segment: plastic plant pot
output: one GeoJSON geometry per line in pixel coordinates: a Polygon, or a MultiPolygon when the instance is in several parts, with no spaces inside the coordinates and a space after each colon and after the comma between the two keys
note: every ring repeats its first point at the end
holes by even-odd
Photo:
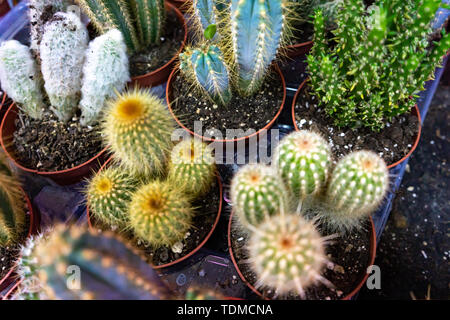
{"type": "Polygon", "coordinates": [[[141,87],[151,87],[160,85],[164,83],[168,78],[172,69],[174,66],[178,56],[183,50],[187,40],[187,27],[185,19],[181,11],[173,4],[169,2],[166,2],[166,11],[174,11],[179,21],[182,25],[184,30],[184,38],[182,43],[179,49],[172,59],[164,65],[156,70],[143,75],[132,77],[131,81],[133,85],[137,85],[141,87]]]}
{"type": "Polygon", "coordinates": [[[313,41],[309,41],[297,44],[288,46],[286,50],[286,53],[289,58],[294,58],[303,55],[308,54],[311,49],[313,46],[313,41]]]}
{"type": "MultiPolygon", "coordinates": [[[[229,253],[234,266],[239,276],[244,283],[257,295],[261,298],[266,300],[270,300],[269,298],[263,297],[262,293],[246,280],[239,268],[233,252],[231,240],[231,236],[233,216],[233,211],[230,215],[228,226],[228,241],[229,253]]],[[[372,217],[370,217],[370,237],[369,260],[368,267],[374,264],[376,253],[376,243],[377,245],[376,237],[376,233],[374,223],[372,217]]],[[[367,272],[365,274],[352,291],[340,299],[343,300],[349,300],[353,298],[359,291],[366,282],[369,275],[367,272]]]]}
{"type": "Polygon", "coordinates": [[[15,124],[18,114],[18,109],[16,104],[12,103],[10,107],[9,107],[1,124],[0,131],[0,143],[8,158],[20,169],[26,172],[36,174],[40,176],[52,179],[54,181],[60,185],[69,185],[77,183],[90,176],[92,172],[99,168],[104,161],[107,150],[106,148],[101,151],[86,162],[70,169],[50,172],[45,172],[32,168],[28,168],[24,165],[18,163],[14,157],[14,148],[11,142],[11,140],[16,129],[16,124],[15,124]]]}
{"type": "MultiPolygon", "coordinates": [[[[218,210],[214,223],[210,231],[196,248],[184,256],[172,262],[160,265],[151,265],[155,269],[161,269],[173,266],[187,259],[193,255],[203,247],[210,238],[216,228],[220,218],[222,210],[223,204],[223,188],[221,179],[218,173],[216,175],[218,183],[219,189],[219,195],[220,199],[219,203],[218,210]]],[[[96,230],[91,220],[89,207],[87,207],[87,217],[88,225],[91,230],[95,232],[96,230]]],[[[104,169],[108,167],[112,162],[113,158],[107,160],[98,172],[100,172],[104,169]]]]}
{"type": "Polygon", "coordinates": [[[285,103],[286,97],[286,85],[284,77],[282,73],[277,64],[274,64],[274,70],[279,76],[281,80],[283,88],[283,98],[278,110],[273,119],[265,126],[256,132],[250,135],[238,138],[232,139],[215,139],[203,136],[196,133],[192,131],[182,124],[180,120],[175,114],[172,109],[171,104],[174,99],[172,92],[172,83],[179,71],[178,69],[174,69],[170,75],[168,81],[166,89],[166,101],[170,112],[172,116],[179,126],[192,135],[204,141],[212,142],[225,143],[233,143],[244,140],[247,140],[252,137],[257,136],[262,132],[270,129],[274,124],[278,118],[282,111],[285,103]]]}
{"type": "MultiPolygon", "coordinates": [[[[388,169],[392,169],[400,164],[410,157],[418,145],[420,138],[421,134],[422,124],[419,108],[418,108],[417,104],[411,109],[411,113],[416,116],[417,116],[418,120],[418,131],[413,144],[410,149],[408,153],[398,161],[394,163],[388,165],[388,169]]],[[[299,95],[304,88],[309,78],[301,83],[294,97],[293,102],[291,108],[292,121],[296,131],[300,130],[298,127],[295,117],[295,106],[299,95]]]]}

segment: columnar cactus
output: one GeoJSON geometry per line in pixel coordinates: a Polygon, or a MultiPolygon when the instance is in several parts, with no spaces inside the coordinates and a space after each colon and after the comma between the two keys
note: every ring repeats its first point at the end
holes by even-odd
{"type": "Polygon", "coordinates": [[[164,4],[164,0],[132,0],[131,3],[137,27],[138,34],[140,39],[140,43],[143,47],[147,47],[152,44],[159,43],[161,38],[162,30],[165,21],[166,13],[164,4]]]}
{"type": "Polygon", "coordinates": [[[184,53],[180,53],[180,69],[183,75],[187,77],[195,86],[198,89],[206,94],[212,101],[221,105],[226,105],[230,100],[232,96],[230,85],[230,74],[224,60],[221,50],[215,45],[205,43],[196,48],[187,48],[184,53]]]}
{"type": "Polygon", "coordinates": [[[47,233],[29,239],[23,248],[18,263],[18,272],[21,282],[13,299],[22,300],[54,300],[137,299],[148,300],[163,299],[169,297],[168,291],[152,268],[148,265],[124,243],[111,233],[94,234],[80,227],[73,226],[68,228],[60,223],[47,233]]]}
{"type": "Polygon", "coordinates": [[[45,25],[44,32],[40,46],[41,56],[41,69],[45,84],[45,88],[51,104],[51,109],[61,121],[68,121],[71,117],[78,106],[80,96],[83,66],[85,58],[85,53],[89,40],[88,33],[86,28],[77,15],[73,13],[56,13],[50,22],[45,25]]]}
{"type": "Polygon", "coordinates": [[[133,193],[137,189],[138,182],[123,170],[119,168],[108,168],[99,172],[90,182],[86,191],[88,204],[90,211],[95,218],[108,225],[123,230],[127,228],[129,220],[128,213],[128,206],[133,193]]]}
{"type": "Polygon", "coordinates": [[[192,195],[194,198],[202,195],[209,191],[214,180],[216,168],[212,148],[205,143],[199,140],[189,138],[178,143],[173,149],[171,153],[171,158],[169,164],[168,180],[180,185],[188,195],[192,195]]]}
{"type": "MultiPolygon", "coordinates": [[[[191,15],[194,29],[199,35],[203,35],[208,26],[213,25],[217,25],[221,22],[220,11],[219,7],[224,5],[220,1],[214,0],[194,0],[189,4],[188,11],[190,17],[191,15]]],[[[215,40],[218,38],[218,34],[215,34],[213,39],[215,40]]]]}
{"type": "Polygon", "coordinates": [[[287,192],[281,179],[273,168],[260,164],[253,164],[242,167],[234,177],[231,184],[231,198],[234,210],[240,222],[243,226],[257,225],[283,209],[287,209],[289,200],[287,196],[287,192]]]}
{"type": "Polygon", "coordinates": [[[321,274],[326,262],[325,247],[328,238],[322,238],[312,222],[305,220],[302,216],[295,214],[282,214],[272,216],[254,228],[248,243],[249,265],[256,274],[257,278],[256,286],[273,288],[280,295],[286,295],[291,292],[299,294],[303,298],[308,287],[319,281],[329,285],[329,283],[321,274]]]}
{"type": "Polygon", "coordinates": [[[273,158],[273,165],[277,168],[278,172],[295,197],[303,199],[311,195],[317,195],[324,187],[327,181],[329,169],[331,162],[331,152],[328,143],[318,134],[304,130],[298,132],[294,132],[285,137],[280,143],[275,150],[275,154],[273,158]]]}
{"type": "Polygon", "coordinates": [[[135,89],[119,95],[117,99],[109,102],[105,112],[105,118],[102,131],[106,143],[110,148],[114,155],[126,169],[136,175],[150,176],[156,173],[162,173],[169,157],[169,153],[172,148],[171,135],[174,128],[174,123],[167,109],[158,98],[152,95],[149,91],[143,90],[135,89]]]}
{"type": "Polygon", "coordinates": [[[44,108],[43,95],[41,89],[41,79],[35,62],[31,55],[28,47],[15,40],[11,40],[3,43],[0,47],[0,80],[3,90],[15,101],[19,104],[21,109],[28,115],[33,118],[38,119],[42,118],[44,108]]]}
{"type": "Polygon", "coordinates": [[[83,70],[83,84],[81,90],[82,97],[79,106],[82,112],[81,120],[80,121],[82,125],[89,125],[96,122],[105,106],[106,100],[112,98],[117,94],[114,92],[122,92],[125,88],[127,82],[130,81],[129,66],[126,46],[123,40],[123,37],[120,31],[116,29],[112,29],[103,35],[96,38],[89,45],[86,55],[86,61],[83,70]]]}
{"type": "Polygon", "coordinates": [[[192,225],[193,209],[190,204],[189,199],[180,188],[177,188],[173,185],[166,182],[154,181],[139,188],[133,195],[129,208],[129,212],[130,224],[137,238],[150,245],[155,248],[163,246],[169,246],[183,239],[192,225]]]}

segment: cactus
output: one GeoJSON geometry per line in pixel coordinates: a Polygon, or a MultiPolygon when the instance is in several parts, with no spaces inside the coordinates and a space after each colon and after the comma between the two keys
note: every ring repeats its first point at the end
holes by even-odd
{"type": "Polygon", "coordinates": [[[280,175],[294,196],[304,199],[308,196],[312,195],[316,195],[321,191],[327,182],[329,167],[331,163],[331,156],[330,147],[326,141],[319,135],[313,132],[304,130],[292,133],[285,137],[276,148],[273,160],[273,164],[277,169],[280,175]]]}
{"type": "Polygon", "coordinates": [[[231,198],[235,212],[240,222],[244,226],[255,225],[259,224],[269,217],[279,212],[282,208],[287,209],[288,203],[287,193],[281,179],[273,168],[260,164],[253,164],[242,167],[234,177],[231,184],[231,198]]]}
{"type": "MultiPolygon", "coordinates": [[[[225,5],[219,0],[193,0],[192,3],[189,3],[187,8],[188,16],[192,17],[190,22],[194,30],[198,35],[203,35],[205,30],[211,25],[218,25],[222,21],[221,12],[224,9],[220,9],[225,5]]],[[[217,40],[220,34],[215,34],[212,39],[217,40]]],[[[202,37],[198,37],[201,39],[202,37]]]]}
{"type": "Polygon", "coordinates": [[[189,287],[185,295],[185,300],[207,300],[211,301],[212,300],[225,300],[225,297],[221,294],[213,290],[206,288],[200,287],[194,286],[196,287],[189,287]]]}
{"type": "Polygon", "coordinates": [[[138,181],[119,168],[108,168],[99,172],[90,182],[86,191],[88,204],[90,211],[95,218],[109,226],[117,227],[121,230],[126,230],[129,221],[128,212],[128,206],[133,193],[137,189],[138,181]]]}
{"type": "Polygon", "coordinates": [[[131,2],[136,23],[141,46],[146,47],[152,44],[159,44],[162,32],[162,28],[164,25],[166,13],[165,11],[164,0],[131,0],[131,2]]]}
{"type": "Polygon", "coordinates": [[[85,52],[89,41],[88,33],[86,28],[77,15],[73,13],[57,13],[50,22],[45,25],[42,40],[40,47],[41,55],[41,69],[45,84],[45,88],[51,104],[51,109],[60,120],[66,122],[71,118],[79,103],[81,86],[82,72],[85,56],[85,52]]]}
{"type": "Polygon", "coordinates": [[[322,238],[314,224],[306,220],[302,216],[295,214],[281,214],[272,216],[254,228],[248,243],[249,264],[251,269],[256,273],[257,280],[256,287],[267,287],[275,289],[276,294],[285,295],[291,292],[299,294],[304,299],[306,289],[317,282],[321,282],[331,287],[331,285],[321,274],[326,262],[325,248],[328,238],[322,238]]]}
{"type": "Polygon", "coordinates": [[[216,168],[213,155],[212,154],[212,148],[205,143],[199,140],[189,138],[182,141],[175,146],[171,153],[171,158],[169,164],[168,180],[174,183],[181,185],[187,194],[191,195],[195,198],[199,196],[203,195],[209,191],[214,180],[215,176],[216,168]]]}
{"type": "Polygon", "coordinates": [[[98,119],[106,103],[106,100],[112,98],[116,95],[114,91],[122,92],[130,79],[128,58],[125,45],[122,34],[116,29],[112,29],[103,35],[98,37],[91,42],[87,51],[85,64],[83,70],[83,84],[81,89],[82,97],[80,103],[80,107],[82,114],[80,121],[82,125],[89,125],[95,123],[98,119]]]}
{"type": "Polygon", "coordinates": [[[180,69],[183,75],[191,81],[197,89],[205,93],[212,101],[221,105],[226,105],[230,100],[232,96],[230,85],[230,74],[224,60],[223,55],[219,48],[215,45],[205,43],[196,48],[187,48],[184,53],[180,53],[180,69]]]}
{"type": "Polygon", "coordinates": [[[135,18],[133,16],[130,1],[120,0],[76,0],[83,12],[87,14],[94,26],[100,34],[103,34],[110,30],[115,28],[121,31],[128,48],[131,52],[139,51],[141,47],[134,23],[135,18]]]}
{"type": "Polygon", "coordinates": [[[110,233],[94,234],[80,227],[74,226],[69,228],[59,223],[53,230],[35,237],[30,238],[22,249],[21,256],[18,262],[18,272],[21,282],[13,298],[19,300],[70,300],[117,299],[163,299],[169,296],[167,288],[163,285],[155,271],[138,256],[120,239],[110,233]]]}
{"type": "Polygon", "coordinates": [[[339,161],[334,170],[325,196],[325,201],[327,205],[327,209],[321,214],[329,226],[333,229],[343,231],[348,231],[360,226],[360,222],[364,219],[379,206],[385,195],[389,185],[389,174],[385,162],[377,155],[370,151],[357,151],[346,156],[339,161]]]}
{"type": "Polygon", "coordinates": [[[106,143],[115,156],[127,170],[136,175],[150,176],[156,173],[160,174],[163,173],[171,148],[172,150],[171,134],[174,128],[174,123],[168,111],[159,99],[154,96],[147,90],[140,90],[135,88],[133,91],[129,91],[119,95],[117,99],[109,102],[105,112],[105,118],[102,131],[106,143]]]}
{"type": "Polygon", "coordinates": [[[133,196],[129,208],[129,212],[130,224],[137,238],[147,244],[155,248],[172,245],[178,241],[182,240],[192,225],[193,210],[190,204],[189,199],[180,188],[176,188],[167,182],[154,181],[143,186],[136,191],[133,196]]]}
{"type": "Polygon", "coordinates": [[[0,81],[2,85],[2,89],[15,101],[20,104],[20,107],[26,114],[35,119],[41,119],[44,107],[43,96],[41,89],[41,81],[36,64],[32,57],[28,47],[21,44],[15,40],[11,40],[3,43],[0,47],[0,81]]]}

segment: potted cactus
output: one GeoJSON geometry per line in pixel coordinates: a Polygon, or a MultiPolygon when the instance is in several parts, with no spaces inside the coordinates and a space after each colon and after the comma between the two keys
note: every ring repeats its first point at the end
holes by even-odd
{"type": "Polygon", "coordinates": [[[369,149],[383,157],[390,167],[397,165],[409,156],[417,145],[420,135],[420,116],[414,101],[418,92],[424,89],[424,82],[431,78],[442,57],[450,47],[450,35],[443,30],[438,41],[429,41],[428,37],[432,34],[431,25],[436,11],[441,4],[441,0],[413,1],[392,0],[388,2],[377,1],[367,9],[361,1],[345,0],[336,18],[337,28],[333,31],[335,38],[329,41],[325,36],[325,19],[321,11],[316,12],[314,20],[315,32],[315,40],[313,49],[307,59],[310,79],[301,84],[292,107],[292,116],[297,129],[313,129],[322,133],[332,142],[333,155],[341,157],[354,150],[369,149]]]}
{"type": "Polygon", "coordinates": [[[0,73],[2,88],[15,103],[10,106],[2,122],[0,139],[3,149],[20,169],[51,178],[61,184],[75,183],[91,173],[93,168],[97,167],[105,152],[100,137],[95,129],[107,100],[115,96],[117,92],[122,91],[129,80],[128,63],[126,48],[122,34],[117,29],[113,29],[89,42],[88,30],[74,12],[58,12],[42,27],[43,33],[41,39],[36,39],[31,43],[38,43],[38,48],[33,50],[15,40],[4,42],[0,48],[0,73]]]}
{"type": "Polygon", "coordinates": [[[222,188],[216,170],[211,148],[204,143],[190,138],[182,141],[174,147],[170,137],[175,124],[162,102],[145,90],[134,89],[111,101],[105,113],[102,135],[113,156],[90,181],[86,192],[89,222],[94,229],[109,230],[122,234],[132,242],[155,268],[167,267],[186,259],[202,247],[211,235],[220,217],[222,202],[222,188]]]}
{"type": "Polygon", "coordinates": [[[194,1],[191,11],[194,15],[194,26],[200,39],[198,43],[185,49],[181,55],[179,67],[174,70],[169,78],[166,97],[171,112],[177,123],[187,131],[204,140],[222,142],[242,140],[255,135],[263,129],[268,129],[275,121],[281,112],[286,95],[284,79],[276,64],[272,64],[279,51],[283,49],[291,33],[290,26],[290,18],[291,12],[288,8],[288,1],[283,0],[265,1],[232,1],[226,4],[216,0],[211,1],[194,1]],[[196,130],[199,121],[203,130],[196,130]]]}
{"type": "Polygon", "coordinates": [[[386,164],[379,156],[369,151],[359,151],[351,153],[334,164],[330,146],[323,137],[313,132],[304,130],[287,135],[277,147],[271,166],[255,164],[245,166],[233,177],[231,188],[233,211],[228,230],[230,254],[240,277],[261,298],[312,299],[348,299],[355,295],[367,279],[366,268],[373,264],[375,256],[375,232],[370,215],[382,202],[389,184],[389,176],[386,164]]]}
{"type": "Polygon", "coordinates": [[[187,36],[187,27],[182,13],[172,3],[161,0],[129,0],[125,1],[109,0],[75,0],[89,17],[96,31],[101,34],[113,28],[119,29],[125,38],[130,58],[130,71],[133,83],[143,87],[160,85],[166,81],[178,55],[183,49],[187,36]]]}

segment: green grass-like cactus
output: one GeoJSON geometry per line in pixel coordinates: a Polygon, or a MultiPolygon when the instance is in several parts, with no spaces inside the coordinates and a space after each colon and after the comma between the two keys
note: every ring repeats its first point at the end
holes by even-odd
{"type": "Polygon", "coordinates": [[[128,245],[111,233],[94,234],[80,227],[59,224],[46,233],[29,239],[23,248],[18,263],[18,271],[21,281],[17,291],[12,298],[19,300],[55,300],[134,299],[151,300],[168,298],[170,296],[167,289],[161,282],[154,270],[141,259],[128,245]]]}
{"type": "Polygon", "coordinates": [[[329,169],[331,162],[331,153],[329,145],[320,135],[309,131],[304,130],[297,132],[291,133],[282,140],[275,150],[275,154],[273,160],[273,165],[277,168],[278,172],[295,197],[303,199],[311,195],[317,195],[324,187],[327,181],[329,169]]]}
{"type": "Polygon", "coordinates": [[[3,43],[0,47],[0,81],[3,89],[13,100],[19,104],[21,109],[32,118],[38,119],[42,118],[44,108],[43,95],[41,89],[41,80],[38,69],[28,47],[15,40],[11,40],[3,43]]]}
{"type": "Polygon", "coordinates": [[[257,278],[256,287],[266,287],[275,289],[277,295],[286,295],[291,292],[299,294],[303,298],[308,287],[319,281],[328,285],[330,284],[321,274],[326,262],[325,247],[328,238],[322,238],[313,223],[306,220],[301,216],[296,214],[281,214],[272,216],[256,227],[252,229],[252,233],[248,243],[249,265],[256,274],[257,278]]]}
{"type": "Polygon", "coordinates": [[[129,171],[135,175],[139,175],[150,176],[156,174],[161,174],[165,169],[169,157],[169,153],[173,146],[171,139],[171,135],[174,128],[174,123],[167,109],[160,100],[154,96],[147,90],[141,90],[136,88],[121,94],[116,99],[109,102],[106,108],[102,132],[106,143],[113,153],[115,158],[129,171]]]}
{"type": "Polygon", "coordinates": [[[215,177],[216,168],[212,148],[205,143],[199,140],[189,138],[178,143],[173,149],[171,153],[171,158],[169,164],[168,180],[175,184],[179,184],[185,191],[188,195],[192,195],[195,198],[208,192],[210,189],[215,177]]]}
{"type": "Polygon", "coordinates": [[[165,21],[166,13],[164,4],[164,0],[133,0],[130,1],[135,19],[138,33],[140,39],[140,43],[143,47],[147,47],[152,44],[159,43],[161,38],[162,30],[165,21]]]}
{"type": "Polygon", "coordinates": [[[257,225],[272,215],[278,213],[282,208],[286,209],[289,204],[286,189],[280,177],[274,169],[265,165],[259,164],[253,164],[242,167],[234,177],[231,184],[231,199],[233,204],[233,208],[241,224],[245,226],[253,225],[257,225]]]}
{"type": "Polygon", "coordinates": [[[90,181],[86,192],[88,204],[90,211],[95,218],[111,227],[117,227],[121,230],[127,229],[129,221],[128,212],[128,206],[132,196],[133,192],[137,189],[138,181],[123,170],[119,168],[110,167],[101,171],[90,181]]]}
{"type": "Polygon", "coordinates": [[[129,212],[130,224],[137,238],[150,245],[155,248],[172,245],[178,241],[182,240],[192,225],[193,209],[190,203],[189,198],[182,190],[166,182],[154,181],[141,187],[134,193],[129,208],[129,212]]]}

